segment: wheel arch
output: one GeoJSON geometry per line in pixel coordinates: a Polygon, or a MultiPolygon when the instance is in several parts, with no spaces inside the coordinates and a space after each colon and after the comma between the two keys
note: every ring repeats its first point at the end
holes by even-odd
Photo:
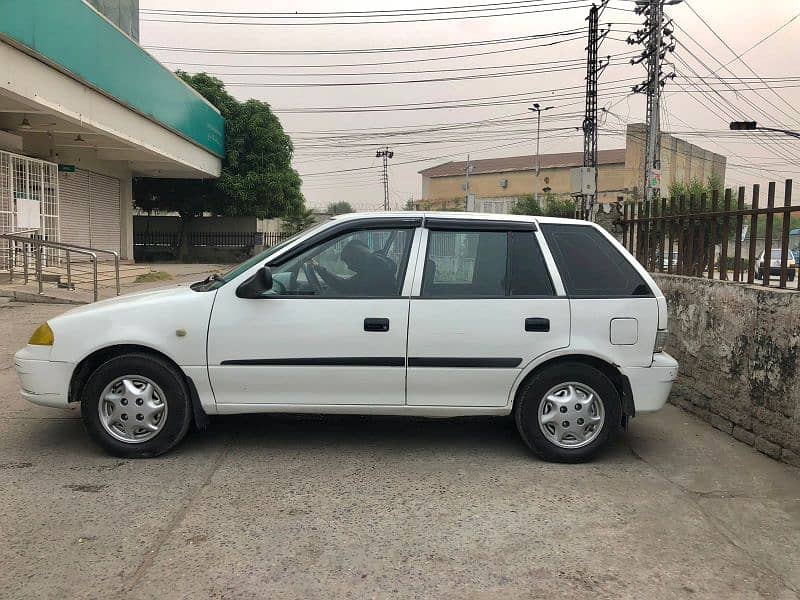
{"type": "Polygon", "coordinates": [[[512,414],[515,409],[520,392],[531,378],[545,370],[559,364],[570,362],[579,362],[593,367],[605,375],[613,384],[619,395],[623,415],[627,418],[636,415],[629,380],[619,370],[615,365],[599,357],[586,354],[563,354],[545,360],[533,367],[518,380],[513,390],[512,405],[512,414]]]}
{"type": "Polygon", "coordinates": [[[190,395],[195,423],[198,427],[203,428],[207,425],[208,417],[201,404],[196,386],[192,380],[178,364],[171,357],[160,351],[149,346],[138,344],[117,344],[97,349],[82,359],[76,366],[73,372],[68,389],[68,403],[80,402],[82,392],[91,374],[104,363],[116,357],[131,353],[137,353],[146,354],[157,357],[170,365],[183,379],[190,395]]]}

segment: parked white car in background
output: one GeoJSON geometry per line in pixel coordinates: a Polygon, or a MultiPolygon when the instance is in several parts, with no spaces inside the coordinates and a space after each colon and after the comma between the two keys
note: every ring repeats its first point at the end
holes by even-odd
{"type": "Polygon", "coordinates": [[[513,415],[522,438],[533,451],[550,460],[574,462],[590,459],[627,418],[662,408],[677,372],[677,362],[663,350],[668,322],[665,298],[647,272],[602,228],[583,221],[498,215],[403,212],[347,215],[317,226],[249,260],[225,274],[192,285],[133,294],[71,310],[41,325],[14,358],[24,399],[56,408],[80,402],[83,420],[92,438],[109,452],[124,457],[152,457],[175,447],[194,422],[203,423],[209,414],[256,413],[337,413],[430,416],[513,415]]]}
{"type": "MultiPolygon", "coordinates": [[[[782,259],[781,248],[771,250],[769,261],[765,260],[765,253],[763,250],[757,259],[756,270],[756,279],[763,279],[768,267],[770,275],[779,277],[781,273],[781,261],[782,259]],[[768,262],[768,266],[764,264],[768,262]]],[[[795,256],[792,250],[787,250],[787,279],[792,282],[795,278],[796,270],[797,266],[795,256]]]]}

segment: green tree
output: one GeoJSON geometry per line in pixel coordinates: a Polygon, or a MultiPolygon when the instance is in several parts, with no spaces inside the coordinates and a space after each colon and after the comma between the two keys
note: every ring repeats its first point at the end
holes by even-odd
{"type": "Polygon", "coordinates": [[[181,218],[181,254],[185,253],[187,236],[193,218],[208,212],[216,215],[251,216],[262,218],[280,217],[297,212],[304,207],[300,177],[291,166],[293,150],[292,142],[267,104],[258,100],[238,101],[227,92],[222,81],[205,73],[192,75],[179,71],[178,75],[217,108],[225,120],[225,153],[220,177],[215,180],[136,178],[134,182],[134,201],[137,207],[148,212],[156,210],[177,212],[181,218]]]}
{"type": "Polygon", "coordinates": [[[522,215],[527,215],[538,216],[543,214],[541,206],[532,194],[528,194],[519,197],[511,209],[511,214],[522,215]]]}
{"type": "Polygon", "coordinates": [[[302,206],[284,216],[282,222],[282,229],[284,233],[293,235],[306,229],[316,222],[314,215],[313,210],[304,206],[302,206]]]}
{"type": "Polygon", "coordinates": [[[570,218],[574,218],[576,210],[575,205],[575,201],[569,197],[559,196],[549,193],[546,199],[545,215],[551,217],[570,218]]]}
{"type": "Polygon", "coordinates": [[[327,207],[326,212],[331,215],[339,215],[344,214],[351,213],[355,212],[352,206],[349,202],[345,201],[339,201],[341,202],[330,203],[327,207]]]}

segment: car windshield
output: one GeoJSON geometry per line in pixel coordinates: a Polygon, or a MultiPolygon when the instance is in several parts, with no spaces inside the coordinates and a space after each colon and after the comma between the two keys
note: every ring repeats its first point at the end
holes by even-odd
{"type": "Polygon", "coordinates": [[[302,236],[304,236],[325,225],[327,221],[315,225],[298,233],[252,257],[237,265],[223,274],[214,273],[204,280],[192,284],[192,289],[196,291],[212,291],[231,281],[247,270],[259,263],[266,260],[302,236]]]}
{"type": "MultiPolygon", "coordinates": [[[[779,249],[773,249],[771,252],[771,258],[774,259],[780,259],[781,257],[781,250],[779,249]]],[[[793,260],[795,258],[792,251],[790,249],[787,253],[787,255],[788,259],[793,260]]]]}

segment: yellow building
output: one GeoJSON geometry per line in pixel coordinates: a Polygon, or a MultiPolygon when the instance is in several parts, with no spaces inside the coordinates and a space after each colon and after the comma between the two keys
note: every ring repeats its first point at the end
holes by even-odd
{"type": "MultiPolygon", "coordinates": [[[[571,196],[571,170],[584,164],[582,151],[550,154],[533,155],[471,160],[469,178],[467,178],[467,161],[452,161],[419,171],[422,178],[422,190],[421,199],[412,203],[414,209],[431,210],[464,210],[495,213],[508,213],[521,196],[536,194],[543,198],[548,192],[562,198],[571,196]],[[536,172],[537,162],[539,166],[538,177],[536,172]]],[[[640,167],[644,152],[644,124],[632,124],[627,127],[625,148],[598,151],[598,203],[605,204],[616,202],[620,197],[627,200],[637,195],[643,183],[643,173],[640,167]]],[[[688,184],[694,177],[705,183],[713,172],[724,182],[726,158],[667,134],[662,134],[661,142],[662,178],[662,191],[665,195],[673,180],[688,184]]]]}

